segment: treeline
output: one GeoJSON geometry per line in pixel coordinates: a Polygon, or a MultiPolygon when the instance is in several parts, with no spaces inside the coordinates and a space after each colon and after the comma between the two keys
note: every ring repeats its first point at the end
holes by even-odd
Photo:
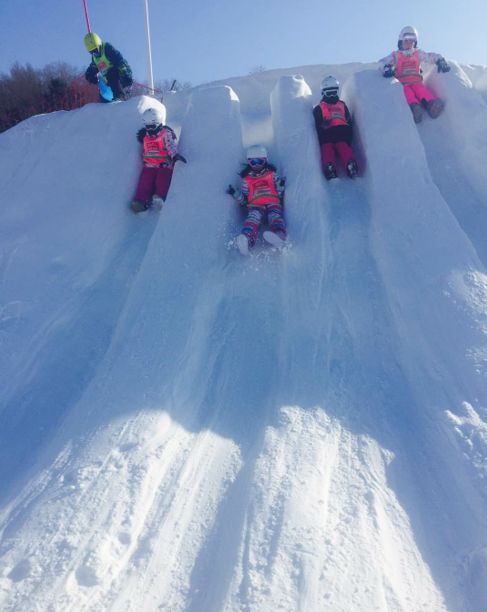
{"type": "Polygon", "coordinates": [[[29,63],[24,66],[17,63],[12,66],[9,74],[0,74],[0,132],[4,131],[32,115],[50,112],[57,110],[70,110],[98,100],[98,92],[96,87],[87,83],[79,69],[73,67],[65,63],[52,63],[41,69],[34,69],[29,63]]]}
{"type": "MultiPolygon", "coordinates": [[[[17,63],[12,66],[10,74],[0,74],[0,132],[7,130],[28,117],[39,114],[52,112],[58,110],[69,110],[78,108],[90,102],[99,102],[98,87],[87,82],[84,77],[84,72],[68,64],[59,62],[48,65],[41,69],[34,69],[29,63],[24,66],[17,63]]],[[[171,90],[177,91],[191,87],[191,83],[185,82],[181,83],[173,79],[166,79],[157,83],[155,95],[159,98],[171,90]]],[[[129,95],[134,96],[147,93],[147,87],[141,84],[135,83],[129,95]]]]}

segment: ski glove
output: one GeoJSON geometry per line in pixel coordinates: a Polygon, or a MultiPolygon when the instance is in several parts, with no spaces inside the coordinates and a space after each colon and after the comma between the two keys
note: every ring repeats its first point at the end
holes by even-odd
{"type": "Polygon", "coordinates": [[[386,64],[383,69],[383,77],[386,78],[392,78],[394,75],[394,69],[392,65],[390,64],[386,64]]]}
{"type": "Polygon", "coordinates": [[[282,189],[285,185],[286,181],[286,177],[281,177],[279,181],[279,185],[282,189]]]}
{"type": "Polygon", "coordinates": [[[449,72],[451,68],[449,66],[444,58],[439,58],[436,62],[438,72],[442,72],[444,73],[449,72]]]}
{"type": "Polygon", "coordinates": [[[226,193],[232,196],[234,196],[234,195],[236,192],[235,188],[231,185],[229,185],[226,190],[226,193]]]}
{"type": "Polygon", "coordinates": [[[178,161],[180,161],[186,164],[187,162],[187,161],[183,156],[178,153],[172,159],[172,160],[174,163],[178,161]]]}

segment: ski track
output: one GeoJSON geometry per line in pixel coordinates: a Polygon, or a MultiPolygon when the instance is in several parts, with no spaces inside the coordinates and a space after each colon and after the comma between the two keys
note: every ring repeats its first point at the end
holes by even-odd
{"type": "MultiPolygon", "coordinates": [[[[313,93],[303,77],[282,77],[270,95],[270,116],[244,106],[242,123],[235,95],[221,87],[198,89],[182,118],[181,144],[192,163],[175,177],[170,198],[145,249],[142,234],[133,239],[141,260],[125,273],[134,275],[120,296],[114,323],[99,359],[79,395],[65,400],[66,416],[28,475],[30,481],[0,512],[0,606],[6,611],[75,610],[260,611],[481,611],[486,597],[487,566],[485,466],[487,443],[485,396],[466,364],[444,398],[442,373],[454,371],[449,349],[438,364],[439,331],[426,331],[413,350],[408,348],[418,331],[399,307],[409,299],[408,289],[393,276],[408,273],[421,284],[414,257],[401,259],[376,225],[387,220],[373,140],[378,123],[367,124],[371,76],[348,81],[343,89],[356,114],[359,154],[370,159],[362,179],[323,181],[311,113],[313,93]],[[281,254],[260,246],[244,261],[228,246],[242,219],[215,187],[200,203],[195,185],[203,174],[217,185],[232,182],[243,147],[261,133],[287,179],[286,212],[291,244],[281,254]],[[207,137],[217,129],[222,139],[214,149],[207,137]],[[193,241],[184,242],[190,213],[193,241]],[[197,155],[202,142],[210,162],[197,155]],[[205,123],[198,120],[208,107],[205,123]]],[[[456,148],[440,152],[448,140],[441,118],[434,125],[409,125],[385,136],[384,144],[404,138],[407,153],[421,142],[428,162],[408,170],[432,176],[452,219],[440,217],[437,224],[465,234],[470,247],[457,240],[465,261],[486,260],[477,226],[485,226],[477,191],[468,192],[469,215],[459,210],[457,193],[469,178],[463,173],[456,186],[440,177],[441,164],[460,166],[456,148]]],[[[450,281],[452,301],[469,298],[457,308],[460,326],[485,325],[486,286],[481,267],[450,281]]],[[[34,356],[59,341],[49,330],[57,315],[40,330],[34,356]]],[[[472,331],[471,349],[481,374],[485,359],[472,331]]],[[[393,108],[385,123],[402,111],[395,90],[386,92],[393,108]]],[[[393,234],[404,250],[411,228],[406,226],[393,234]]],[[[83,316],[84,303],[78,312],[74,303],[71,329],[83,316]]],[[[2,257],[2,272],[10,267],[14,251],[2,257]]],[[[410,212],[422,239],[420,214],[414,209],[410,212]]],[[[419,330],[426,316],[419,311],[419,330]]]]}

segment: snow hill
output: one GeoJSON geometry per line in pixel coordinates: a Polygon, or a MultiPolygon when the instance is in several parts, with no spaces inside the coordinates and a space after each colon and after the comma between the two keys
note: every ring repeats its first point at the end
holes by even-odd
{"type": "Polygon", "coordinates": [[[415,127],[398,83],[383,80],[371,65],[317,66],[269,72],[195,88],[167,99],[168,123],[176,128],[188,165],[178,164],[165,208],[134,216],[128,209],[140,168],[139,146],[134,137],[149,98],[35,117],[0,135],[0,607],[1,611],[332,612],[485,612],[487,603],[487,68],[453,65],[451,73],[426,77],[447,103],[443,116],[415,127]],[[259,244],[251,258],[243,260],[230,244],[243,219],[224,187],[235,180],[247,144],[268,145],[272,160],[287,177],[286,210],[291,246],[280,254],[259,244]],[[331,71],[343,82],[342,93],[355,118],[362,177],[325,182],[321,174],[311,110],[318,100],[320,79],[331,71]]]}

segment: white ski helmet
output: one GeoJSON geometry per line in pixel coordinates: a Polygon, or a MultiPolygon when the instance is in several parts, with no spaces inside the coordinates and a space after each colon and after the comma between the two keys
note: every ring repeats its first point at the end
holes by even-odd
{"type": "Polygon", "coordinates": [[[329,75],[322,79],[321,86],[321,90],[322,96],[331,97],[338,96],[339,87],[340,85],[338,80],[332,75],[329,75]]]}
{"type": "Polygon", "coordinates": [[[267,160],[268,155],[267,150],[263,145],[253,145],[247,149],[247,153],[246,156],[248,160],[251,159],[255,159],[262,158],[266,160],[267,160]]]}
{"type": "Polygon", "coordinates": [[[413,46],[417,48],[418,40],[418,32],[415,27],[410,26],[406,26],[399,32],[398,44],[398,48],[401,49],[404,40],[413,40],[413,46]]]}
{"type": "Polygon", "coordinates": [[[165,108],[153,107],[149,107],[143,112],[142,116],[143,122],[146,127],[163,125],[165,122],[165,108]]]}

